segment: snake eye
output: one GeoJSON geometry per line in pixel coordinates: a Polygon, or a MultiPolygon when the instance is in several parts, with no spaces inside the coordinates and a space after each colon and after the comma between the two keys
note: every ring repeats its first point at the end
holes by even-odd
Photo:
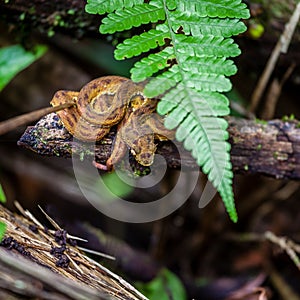
{"type": "Polygon", "coordinates": [[[138,154],[132,149],[131,148],[131,153],[135,156],[138,154]]]}

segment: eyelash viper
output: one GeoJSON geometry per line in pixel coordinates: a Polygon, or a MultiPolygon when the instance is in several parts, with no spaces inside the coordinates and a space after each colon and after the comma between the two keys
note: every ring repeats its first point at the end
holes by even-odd
{"type": "Polygon", "coordinates": [[[83,141],[89,142],[101,140],[104,136],[108,134],[112,126],[118,125],[117,132],[111,154],[105,165],[95,162],[93,163],[97,168],[105,170],[111,170],[116,163],[124,156],[128,147],[129,147],[137,162],[144,166],[149,166],[153,163],[154,155],[156,150],[155,137],[161,140],[174,139],[174,132],[166,129],[163,125],[163,119],[153,112],[156,110],[157,100],[144,97],[143,90],[145,83],[139,84],[134,83],[128,78],[117,76],[105,76],[93,80],[86,84],[79,92],[62,90],[56,92],[50,103],[54,106],[60,105],[68,102],[74,102],[73,106],[57,112],[66,129],[76,138],[83,141]]]}

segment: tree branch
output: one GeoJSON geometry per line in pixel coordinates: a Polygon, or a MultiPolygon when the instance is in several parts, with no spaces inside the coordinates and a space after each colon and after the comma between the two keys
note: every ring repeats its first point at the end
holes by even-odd
{"type": "MultiPolygon", "coordinates": [[[[230,142],[232,146],[231,155],[234,173],[253,174],[262,174],[274,177],[280,179],[300,179],[300,128],[298,128],[298,121],[290,121],[272,120],[268,122],[261,122],[230,117],[228,120],[229,124],[230,142]]],[[[72,139],[71,135],[64,129],[60,121],[55,113],[48,115],[42,119],[34,127],[28,127],[18,142],[18,145],[24,147],[42,155],[52,156],[69,157],[76,155],[83,157],[95,156],[96,160],[104,164],[110,155],[115,134],[115,130],[111,131],[108,136],[95,145],[90,143],[84,143],[72,139]]],[[[182,149],[182,146],[171,142],[159,142],[157,152],[165,158],[169,168],[176,168],[195,169],[199,168],[190,153],[182,149]],[[180,156],[176,147],[180,147],[180,156]]]]}

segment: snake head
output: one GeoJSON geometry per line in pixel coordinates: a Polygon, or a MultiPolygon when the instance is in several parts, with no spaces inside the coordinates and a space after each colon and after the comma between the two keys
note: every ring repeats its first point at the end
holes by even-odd
{"type": "Polygon", "coordinates": [[[154,158],[155,153],[148,151],[147,151],[135,155],[135,159],[139,162],[138,163],[144,166],[151,166],[153,164],[154,158]]]}
{"type": "Polygon", "coordinates": [[[142,165],[145,166],[150,166],[153,164],[155,152],[156,152],[156,146],[154,142],[154,136],[150,134],[149,134],[138,138],[132,145],[131,152],[134,156],[137,162],[142,165]]]}

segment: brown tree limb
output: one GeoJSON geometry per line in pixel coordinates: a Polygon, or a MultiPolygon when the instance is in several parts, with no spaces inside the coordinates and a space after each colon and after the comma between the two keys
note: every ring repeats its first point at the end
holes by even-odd
{"type": "MultiPolygon", "coordinates": [[[[228,118],[229,124],[230,142],[232,146],[231,155],[234,173],[253,174],[261,174],[271,176],[280,179],[300,179],[300,128],[298,128],[298,121],[292,121],[272,120],[268,122],[260,122],[251,120],[232,118],[228,118]]],[[[73,140],[69,133],[62,126],[56,114],[53,113],[40,120],[33,128],[29,126],[17,144],[42,155],[68,157],[75,155],[82,157],[92,157],[101,163],[105,163],[111,152],[115,132],[112,130],[109,135],[96,145],[73,140]]],[[[181,149],[181,145],[170,142],[159,142],[157,152],[165,158],[169,168],[175,168],[194,169],[199,168],[189,152],[181,149]],[[175,147],[180,147],[181,156],[175,147]]]]}
{"type": "Polygon", "coordinates": [[[14,117],[0,123],[0,135],[4,134],[20,126],[25,125],[31,122],[35,121],[52,112],[55,112],[62,109],[67,108],[73,105],[72,103],[66,103],[53,107],[48,107],[33,111],[29,113],[26,113],[22,115],[14,117]]]}

